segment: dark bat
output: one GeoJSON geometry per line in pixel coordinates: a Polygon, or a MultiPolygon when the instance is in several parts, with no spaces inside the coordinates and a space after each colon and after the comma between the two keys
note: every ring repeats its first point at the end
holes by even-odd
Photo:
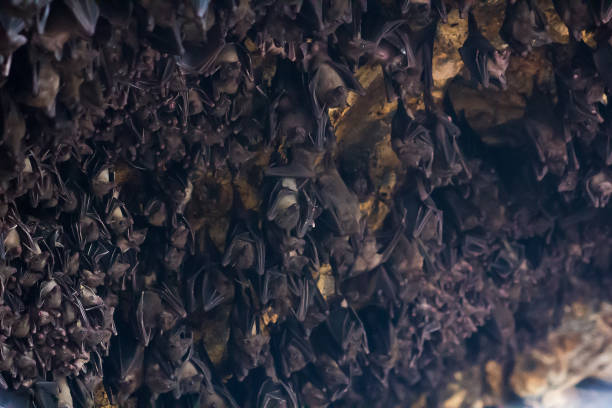
{"type": "Polygon", "coordinates": [[[268,379],[262,383],[257,395],[257,407],[266,408],[271,408],[279,406],[283,406],[289,408],[297,408],[299,405],[297,396],[291,385],[285,383],[281,381],[276,382],[268,379]]]}
{"type": "MultiPolygon", "coordinates": [[[[74,378],[69,378],[68,381],[67,387],[69,386],[68,392],[71,397],[72,402],[74,406],[83,408],[94,407],[95,405],[94,389],[91,389],[88,384],[78,377],[74,378]]],[[[62,390],[60,381],[58,384],[60,387],[60,396],[62,390]]],[[[71,407],[65,406],[68,408],[73,408],[71,407]]]]}
{"type": "Polygon", "coordinates": [[[148,388],[151,395],[151,402],[154,402],[160,395],[171,391],[177,387],[177,379],[172,364],[163,357],[158,349],[154,348],[148,350],[145,361],[144,383],[148,388]]]}
{"type": "Polygon", "coordinates": [[[238,228],[234,232],[235,236],[230,243],[226,250],[221,265],[226,266],[230,264],[239,270],[245,270],[254,267],[256,272],[260,275],[264,274],[266,261],[265,258],[265,244],[260,234],[253,229],[250,225],[246,225],[247,232],[238,233],[238,228]]]}
{"type": "Polygon", "coordinates": [[[279,338],[274,338],[275,342],[274,345],[276,351],[275,356],[279,367],[285,378],[290,378],[293,373],[302,369],[310,362],[315,361],[315,356],[314,351],[310,343],[298,322],[294,320],[290,320],[285,323],[279,338]]]}
{"type": "Polygon", "coordinates": [[[426,177],[430,177],[434,160],[434,147],[429,130],[417,121],[409,116],[406,111],[403,102],[399,101],[397,110],[392,120],[391,141],[393,150],[397,155],[405,166],[421,170],[426,177]]]}
{"type": "Polygon", "coordinates": [[[177,385],[173,392],[174,399],[177,399],[186,394],[196,394],[200,393],[205,383],[211,386],[210,379],[211,375],[210,371],[206,365],[196,357],[193,356],[189,359],[185,360],[181,366],[177,370],[177,385]]]}
{"type": "Polygon", "coordinates": [[[240,46],[236,44],[226,44],[220,53],[216,57],[214,70],[216,71],[213,77],[213,100],[218,101],[222,93],[233,95],[237,93],[241,84],[245,79],[252,80],[252,71],[250,58],[248,53],[240,46]]]}
{"type": "MultiPolygon", "coordinates": [[[[281,301],[282,301],[284,297],[288,296],[287,275],[276,268],[267,269],[262,278],[260,286],[259,295],[263,307],[272,301],[281,301]]],[[[275,309],[281,309],[281,308],[275,302],[275,309]]],[[[279,310],[279,314],[283,314],[279,310]]]]}
{"type": "Polygon", "coordinates": [[[259,314],[254,309],[254,301],[244,288],[237,292],[235,305],[232,312],[233,322],[230,337],[229,346],[233,353],[231,357],[235,374],[241,380],[245,378],[250,370],[263,363],[269,351],[270,334],[263,329],[259,314]]]}
{"type": "Polygon", "coordinates": [[[173,225],[175,225],[174,229],[170,235],[169,239],[171,246],[181,249],[187,249],[192,255],[194,250],[194,243],[195,239],[194,236],[193,231],[186,217],[182,214],[176,214],[173,218],[173,225]]]}
{"type": "Polygon", "coordinates": [[[329,308],[327,302],[318,289],[315,283],[312,279],[307,279],[306,284],[310,287],[308,291],[311,297],[308,307],[308,311],[302,325],[308,337],[313,329],[323,322],[327,317],[329,313],[329,308]]]}
{"type": "Polygon", "coordinates": [[[289,147],[303,144],[314,137],[316,125],[316,119],[309,105],[304,105],[302,102],[308,95],[305,89],[301,86],[301,78],[300,73],[296,70],[294,65],[281,61],[278,65],[276,74],[273,81],[274,88],[283,90],[272,102],[269,115],[270,128],[269,141],[273,142],[280,139],[280,142],[289,147]]]}
{"type": "Polygon", "coordinates": [[[336,361],[326,354],[317,355],[317,359],[314,364],[318,372],[318,374],[321,378],[325,387],[330,395],[329,400],[335,401],[342,397],[347,392],[350,385],[351,381],[345,370],[342,369],[336,361]]]}
{"type": "Polygon", "coordinates": [[[135,339],[126,335],[122,337],[116,336],[111,339],[110,357],[108,360],[110,371],[108,376],[109,392],[112,401],[119,404],[124,404],[131,395],[143,384],[144,377],[144,354],[145,348],[135,339]]]}
{"type": "MultiPolygon", "coordinates": [[[[226,300],[226,295],[222,294],[225,292],[219,292],[216,287],[216,283],[212,281],[214,280],[213,273],[209,272],[204,274],[202,279],[201,294],[201,301],[205,312],[209,312],[216,307],[226,300]]],[[[219,275],[219,272],[216,272],[216,275],[219,275]]]]}
{"type": "Polygon", "coordinates": [[[383,309],[371,306],[359,311],[368,337],[368,342],[370,349],[368,356],[368,360],[372,366],[371,375],[381,384],[386,387],[388,384],[388,377],[391,370],[396,364],[400,357],[396,330],[387,311],[383,309]]]}
{"type": "Polygon", "coordinates": [[[56,382],[46,381],[38,381],[33,385],[34,400],[36,401],[36,405],[45,408],[57,407],[58,405],[57,399],[58,393],[58,386],[56,382]]]}
{"type": "Polygon", "coordinates": [[[588,30],[594,25],[593,17],[588,3],[581,0],[553,0],[553,4],[555,9],[568,28],[570,33],[576,41],[582,41],[582,30],[588,30]]]}
{"type": "Polygon", "coordinates": [[[226,249],[223,257],[222,264],[225,267],[231,265],[231,266],[241,270],[245,270],[250,268],[255,264],[257,255],[254,241],[248,232],[242,232],[234,235],[226,249]]]}
{"type": "Polygon", "coordinates": [[[177,64],[182,71],[194,74],[210,73],[214,66],[216,60],[225,45],[223,29],[220,24],[214,24],[206,34],[207,40],[205,43],[197,41],[191,41],[187,40],[182,43],[184,51],[177,59],[177,64]]]}
{"type": "Polygon", "coordinates": [[[391,73],[417,67],[418,63],[412,46],[409,29],[405,20],[396,20],[385,23],[382,27],[381,31],[373,45],[373,59],[382,64],[385,71],[391,73]]]}
{"type": "Polygon", "coordinates": [[[534,169],[537,179],[541,180],[548,172],[560,176],[564,173],[569,160],[566,147],[567,140],[563,127],[556,118],[555,113],[552,108],[552,96],[548,93],[542,92],[539,86],[534,85],[534,90],[531,97],[527,102],[527,106],[522,128],[521,133],[527,136],[529,141],[532,146],[532,153],[534,156],[534,169]]]}
{"type": "Polygon", "coordinates": [[[170,330],[157,337],[157,343],[156,345],[160,352],[168,361],[177,366],[184,361],[186,356],[191,350],[193,343],[193,334],[192,330],[183,324],[179,324],[170,330]]]}
{"type": "Polygon", "coordinates": [[[397,245],[400,238],[404,233],[406,225],[406,209],[391,239],[380,253],[377,243],[376,238],[372,236],[363,236],[358,240],[357,247],[357,255],[347,277],[354,277],[365,272],[371,271],[387,261],[397,245]]]}
{"type": "Polygon", "coordinates": [[[291,292],[296,296],[297,300],[297,307],[291,309],[293,313],[298,322],[303,322],[307,316],[308,310],[309,305],[312,299],[312,296],[310,292],[311,288],[306,278],[297,279],[292,276],[290,276],[288,280],[288,286],[291,292]]]}
{"type": "Polygon", "coordinates": [[[336,345],[342,352],[336,359],[340,364],[344,364],[353,361],[360,352],[369,353],[368,343],[366,333],[361,319],[349,305],[348,307],[340,307],[330,312],[329,317],[326,322],[326,326],[332,338],[336,345]]]}
{"type": "Polygon", "coordinates": [[[166,253],[163,258],[164,262],[164,265],[168,270],[177,272],[181,266],[185,257],[185,251],[172,246],[166,247],[166,253]]]}
{"type": "MultiPolygon", "coordinates": [[[[173,55],[182,55],[186,52],[182,41],[179,22],[173,9],[165,15],[165,19],[156,19],[152,18],[148,21],[155,23],[153,29],[147,32],[147,38],[153,48],[161,53],[167,53],[173,55]]],[[[154,17],[147,12],[148,17],[154,17]]]]}
{"type": "Polygon", "coordinates": [[[510,50],[497,51],[486,38],[481,33],[478,27],[475,17],[470,12],[468,19],[469,34],[463,45],[459,50],[463,61],[471,73],[472,80],[477,82],[488,88],[492,80],[503,89],[507,87],[505,73],[509,63],[510,50]]]}
{"type": "Polygon", "coordinates": [[[546,30],[547,22],[545,15],[543,14],[532,0],[508,0],[503,24],[499,35],[511,46],[513,50],[522,55],[529,53],[533,48],[545,45],[552,41],[546,30]]]}

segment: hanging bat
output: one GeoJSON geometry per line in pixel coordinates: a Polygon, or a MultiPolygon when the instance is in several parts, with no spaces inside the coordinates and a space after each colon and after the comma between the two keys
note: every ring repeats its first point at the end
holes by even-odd
{"type": "Polygon", "coordinates": [[[581,0],[553,0],[554,7],[561,19],[568,28],[570,33],[576,41],[582,41],[582,31],[591,29],[594,24],[593,17],[588,3],[581,0]]]}
{"type": "Polygon", "coordinates": [[[508,0],[503,24],[499,35],[511,46],[513,50],[522,55],[526,55],[534,48],[548,44],[552,41],[546,30],[547,26],[547,21],[545,16],[539,9],[533,0],[508,0]]]}
{"type": "Polygon", "coordinates": [[[482,84],[485,88],[489,87],[491,80],[503,89],[505,89],[507,85],[505,73],[509,63],[510,51],[507,49],[503,51],[496,50],[486,38],[480,32],[474,15],[471,12],[468,17],[468,37],[459,51],[463,61],[470,72],[472,80],[482,84]]]}

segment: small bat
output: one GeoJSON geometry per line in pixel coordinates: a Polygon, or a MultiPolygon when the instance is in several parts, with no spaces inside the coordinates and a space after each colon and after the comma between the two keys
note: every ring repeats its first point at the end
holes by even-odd
{"type": "Polygon", "coordinates": [[[486,38],[481,34],[474,16],[471,12],[468,17],[468,37],[459,51],[464,63],[471,73],[472,80],[476,81],[481,84],[486,88],[488,88],[492,80],[504,90],[507,85],[505,73],[509,63],[510,51],[507,49],[503,51],[496,50],[486,38]]]}
{"type": "Polygon", "coordinates": [[[588,3],[582,0],[553,0],[554,7],[561,19],[568,28],[570,33],[576,41],[582,41],[582,31],[591,29],[594,25],[593,16],[588,3]]]}
{"type": "Polygon", "coordinates": [[[190,351],[193,344],[193,332],[186,326],[182,324],[179,324],[169,331],[163,333],[163,335],[157,337],[158,342],[158,347],[163,356],[170,362],[176,365],[180,365],[184,358],[190,351]]]}
{"type": "Polygon", "coordinates": [[[266,379],[262,384],[257,395],[257,408],[271,408],[281,406],[288,408],[298,408],[299,406],[297,396],[291,385],[285,383],[281,381],[273,381],[270,379],[266,379]]]}
{"type": "Polygon", "coordinates": [[[360,223],[361,215],[357,198],[355,194],[349,190],[335,167],[330,167],[319,176],[316,184],[317,188],[317,193],[323,206],[329,213],[334,221],[335,226],[342,235],[347,234],[354,234],[358,232],[360,223]]]}
{"type": "Polygon", "coordinates": [[[313,348],[298,322],[294,320],[290,320],[285,323],[279,338],[274,337],[275,343],[275,356],[283,374],[286,378],[290,378],[293,373],[302,369],[310,362],[315,361],[315,356],[313,348]]]}
{"type": "Polygon", "coordinates": [[[277,182],[270,196],[266,217],[270,221],[274,221],[278,227],[286,231],[291,231],[298,223],[300,215],[300,206],[298,200],[298,189],[295,178],[283,178],[277,182]]]}
{"type": "Polygon", "coordinates": [[[393,150],[397,155],[405,166],[421,170],[428,179],[430,177],[434,160],[434,146],[429,130],[417,121],[409,116],[406,111],[403,103],[400,99],[398,103],[398,107],[392,121],[391,140],[393,150]]]}
{"type": "Polygon", "coordinates": [[[508,0],[503,24],[499,35],[517,52],[522,55],[529,53],[533,48],[542,46],[548,44],[552,41],[546,30],[547,22],[545,15],[539,9],[533,0],[508,0]]]}
{"type": "Polygon", "coordinates": [[[585,189],[589,198],[590,198],[592,203],[595,208],[602,208],[606,207],[612,195],[612,173],[607,168],[588,177],[585,185],[585,189]]]}
{"type": "Polygon", "coordinates": [[[336,62],[331,59],[327,53],[327,46],[321,43],[314,43],[309,50],[311,54],[306,62],[310,76],[309,81],[309,90],[313,105],[316,110],[316,116],[320,117],[327,108],[344,108],[347,104],[348,90],[353,91],[363,96],[365,92],[361,85],[354,77],[352,72],[344,65],[336,62]]]}
{"type": "Polygon", "coordinates": [[[108,381],[110,396],[113,402],[123,405],[132,394],[143,384],[144,366],[144,346],[135,339],[128,335],[129,331],[125,331],[126,336],[114,336],[111,340],[110,357],[107,361],[109,372],[105,377],[108,381]]]}
{"type": "Polygon", "coordinates": [[[371,373],[382,385],[387,385],[389,372],[396,364],[400,356],[397,341],[397,336],[396,329],[392,322],[389,314],[386,309],[382,309],[374,306],[369,306],[360,311],[360,315],[367,335],[370,352],[368,359],[372,365],[371,373]]]}
{"type": "Polygon", "coordinates": [[[260,319],[260,315],[254,310],[253,299],[247,294],[244,288],[236,293],[236,302],[232,311],[233,321],[230,337],[228,344],[232,352],[231,357],[234,371],[238,379],[241,380],[247,376],[250,370],[258,366],[264,362],[269,351],[270,334],[263,328],[263,324],[260,319]]]}
{"type": "Polygon", "coordinates": [[[328,390],[330,394],[330,400],[334,401],[338,399],[347,392],[351,382],[351,380],[345,371],[336,361],[326,354],[319,354],[314,364],[325,386],[328,390]]]}
{"type": "Polygon", "coordinates": [[[341,352],[336,359],[341,365],[355,360],[357,354],[364,352],[369,353],[367,336],[361,320],[357,314],[350,306],[346,307],[340,306],[331,312],[326,322],[326,326],[335,344],[341,352]]]}

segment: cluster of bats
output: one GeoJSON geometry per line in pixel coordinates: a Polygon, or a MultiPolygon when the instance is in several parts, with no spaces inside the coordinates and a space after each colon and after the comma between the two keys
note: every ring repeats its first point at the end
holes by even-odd
{"type": "MultiPolygon", "coordinates": [[[[552,43],[545,16],[533,0],[508,0],[500,35],[508,46],[499,50],[480,32],[471,0],[7,0],[0,5],[0,398],[20,407],[94,408],[100,390],[121,407],[399,407],[447,381],[455,368],[493,358],[510,365],[514,351],[547,333],[565,302],[577,295],[601,296],[609,286],[611,234],[608,204],[612,191],[612,111],[606,102],[612,86],[612,3],[602,0],[553,0],[554,7],[571,34],[567,44],[552,43]],[[522,117],[495,126],[498,143],[486,143],[451,105],[437,106],[432,96],[432,61],[437,31],[454,8],[468,23],[467,39],[458,50],[472,87],[508,90],[507,67],[541,47],[553,68],[554,84],[535,83],[522,117]],[[336,138],[328,110],[347,108],[349,93],[366,94],[354,73],[366,64],[381,70],[388,100],[398,102],[391,124],[391,146],[402,165],[401,178],[382,196],[364,162],[336,159],[336,138]],[[371,229],[361,208],[373,195],[390,209],[380,229],[371,229]],[[413,98],[423,101],[424,110],[412,110],[407,102],[413,98]],[[590,32],[597,46],[586,45],[581,36],[590,32]]],[[[437,406],[437,395],[431,394],[427,404],[437,406]]]]}

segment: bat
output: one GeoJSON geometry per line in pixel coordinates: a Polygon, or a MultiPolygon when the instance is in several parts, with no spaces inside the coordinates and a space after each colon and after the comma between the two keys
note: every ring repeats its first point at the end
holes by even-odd
{"type": "Polygon", "coordinates": [[[298,398],[291,385],[285,383],[281,381],[273,381],[270,379],[266,379],[262,384],[257,395],[257,407],[266,408],[271,408],[279,406],[283,406],[289,408],[298,408],[298,398]]]}
{"type": "MultiPolygon", "coordinates": [[[[115,336],[111,339],[110,356],[105,363],[105,367],[109,369],[107,378],[109,387],[109,395],[114,403],[123,404],[143,384],[144,366],[144,359],[145,347],[139,341],[127,335],[125,336],[115,336]]],[[[123,333],[123,329],[118,332],[123,333]]]]}
{"type": "Polygon", "coordinates": [[[318,177],[316,184],[316,192],[323,207],[331,216],[337,230],[341,235],[348,234],[356,234],[359,230],[361,215],[357,198],[355,194],[349,190],[336,168],[331,166],[318,177]]]}
{"type": "Polygon", "coordinates": [[[594,24],[593,17],[588,3],[581,0],[553,0],[554,7],[561,19],[568,28],[570,33],[577,42],[582,40],[582,30],[589,30],[594,24]]]}
{"type": "Polygon", "coordinates": [[[426,177],[431,176],[434,159],[434,145],[431,136],[430,131],[416,120],[408,116],[402,101],[400,99],[396,112],[393,117],[392,122],[391,138],[392,148],[405,166],[421,170],[426,177]]]}
{"type": "Polygon", "coordinates": [[[514,51],[522,55],[526,55],[534,48],[548,44],[552,41],[546,30],[547,22],[545,15],[543,14],[532,0],[508,0],[506,8],[505,17],[500,31],[500,35],[510,46],[514,51]]]}
{"type": "Polygon", "coordinates": [[[463,61],[471,74],[472,80],[482,84],[485,88],[489,87],[491,80],[503,89],[506,89],[507,83],[505,73],[509,63],[510,50],[497,51],[486,38],[480,32],[475,18],[471,12],[468,17],[468,37],[459,51],[463,61]]]}
{"type": "Polygon", "coordinates": [[[592,203],[595,208],[602,208],[606,207],[612,194],[612,173],[606,169],[604,169],[588,177],[585,184],[585,190],[592,203]]]}
{"type": "Polygon", "coordinates": [[[295,178],[283,178],[277,182],[270,196],[266,217],[270,221],[274,221],[278,227],[286,231],[290,231],[295,228],[298,223],[300,216],[300,206],[298,200],[298,189],[295,178]]]}
{"type": "Polygon", "coordinates": [[[314,351],[309,341],[306,337],[298,322],[294,320],[290,320],[285,323],[279,338],[275,337],[273,345],[276,352],[274,353],[281,371],[285,378],[290,378],[293,373],[302,369],[310,362],[315,361],[315,356],[314,351]]]}

